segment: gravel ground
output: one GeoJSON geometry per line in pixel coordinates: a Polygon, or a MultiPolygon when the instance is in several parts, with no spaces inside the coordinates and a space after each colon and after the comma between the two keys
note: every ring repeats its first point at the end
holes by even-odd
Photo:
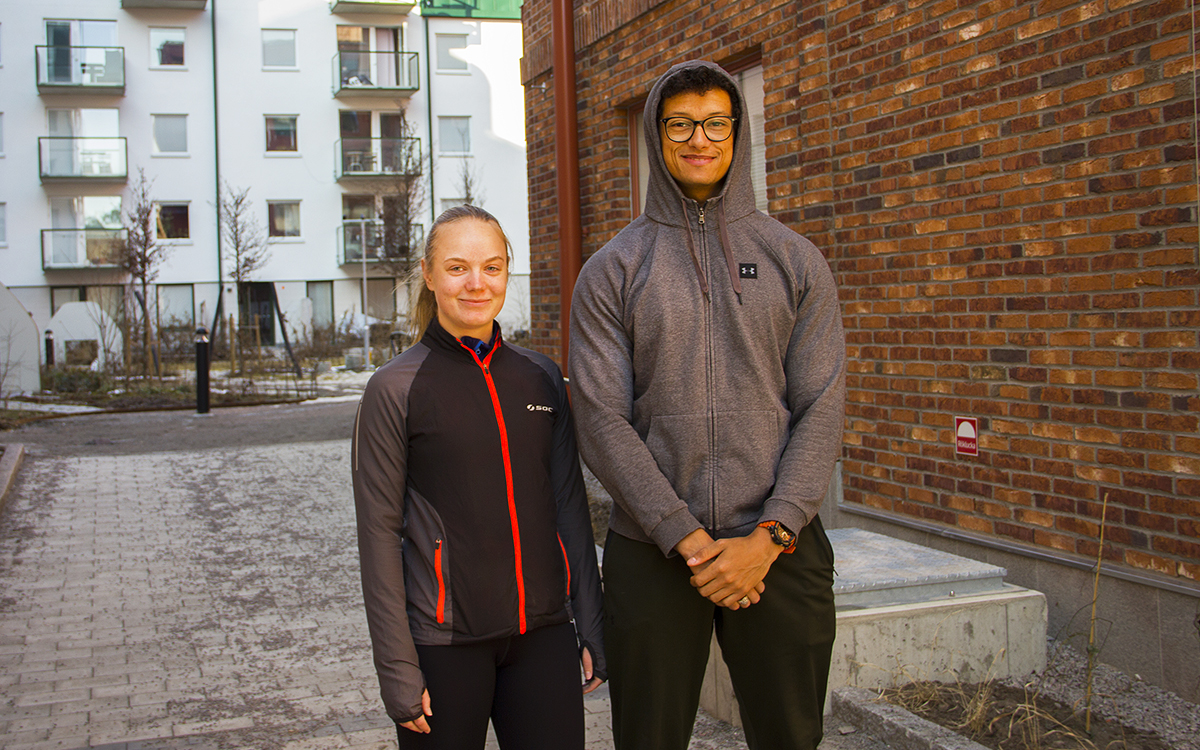
{"type": "MultiPolygon", "coordinates": [[[[1177,750],[1200,750],[1200,706],[1161,688],[1103,664],[1098,664],[1094,672],[1092,711],[1110,719],[1117,720],[1132,728],[1153,732],[1177,750]]],[[[1030,684],[1039,689],[1042,694],[1083,710],[1085,706],[1087,657],[1072,645],[1051,640],[1048,644],[1048,665],[1044,674],[1033,679],[1030,684]]]]}

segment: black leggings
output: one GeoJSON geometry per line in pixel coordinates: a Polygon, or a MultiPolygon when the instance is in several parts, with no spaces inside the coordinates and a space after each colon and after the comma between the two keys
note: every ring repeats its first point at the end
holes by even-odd
{"type": "Polygon", "coordinates": [[[500,746],[506,750],[582,750],[584,743],[582,683],[575,631],[571,622],[532,630],[526,634],[473,644],[445,646],[416,646],[429,693],[433,715],[426,718],[432,731],[425,735],[398,726],[399,750],[480,750],[485,746],[488,720],[492,721],[500,746]]]}

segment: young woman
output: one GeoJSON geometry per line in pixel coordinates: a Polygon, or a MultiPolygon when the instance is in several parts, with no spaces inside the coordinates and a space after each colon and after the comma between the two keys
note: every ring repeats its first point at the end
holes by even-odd
{"type": "Polygon", "coordinates": [[[376,667],[387,712],[398,726],[400,748],[482,749],[490,717],[502,749],[582,750],[584,742],[582,696],[605,680],[601,624],[601,592],[589,515],[567,395],[559,368],[545,356],[503,342],[495,318],[504,303],[511,246],[496,219],[479,207],[461,206],[441,214],[430,231],[420,269],[423,285],[416,308],[419,342],[378,370],[368,383],[356,419],[352,463],[363,589],[376,667]],[[579,688],[581,661],[585,685],[579,688]]]}

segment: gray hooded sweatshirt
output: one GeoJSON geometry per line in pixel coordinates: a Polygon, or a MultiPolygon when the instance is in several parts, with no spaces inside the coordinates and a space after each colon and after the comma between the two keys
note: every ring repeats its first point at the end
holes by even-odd
{"type": "Polygon", "coordinates": [[[756,209],[751,181],[748,118],[738,122],[731,167],[719,193],[702,204],[686,198],[667,170],[660,147],[657,115],[664,81],[683,67],[706,66],[726,74],[710,62],[690,62],[672,68],[653,88],[645,105],[644,132],[650,168],[645,211],[585,263],[572,298],[570,372],[580,448],[585,461],[615,500],[610,529],[631,539],[656,543],[665,555],[688,534],[702,527],[715,538],[746,535],[761,521],[777,520],[796,533],[815,518],[841,447],[845,404],[845,342],[836,287],[826,260],[811,242],[756,209]]]}

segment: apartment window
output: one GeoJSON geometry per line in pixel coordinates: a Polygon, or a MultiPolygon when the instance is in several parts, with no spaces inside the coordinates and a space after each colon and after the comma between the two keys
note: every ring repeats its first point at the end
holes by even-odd
{"type": "Polygon", "coordinates": [[[160,154],[187,154],[187,115],[152,115],[153,121],[153,128],[154,152],[160,154]]]}
{"type": "Polygon", "coordinates": [[[269,237],[300,237],[300,203],[295,201],[268,201],[268,215],[269,237]]]}
{"type": "Polygon", "coordinates": [[[298,152],[297,123],[297,116],[266,116],[265,120],[266,126],[266,151],[271,152],[298,152]]]}
{"type": "Polygon", "coordinates": [[[73,286],[69,287],[51,287],[50,291],[51,295],[51,316],[53,317],[63,305],[84,300],[85,288],[80,286],[73,286]]]}
{"type": "Polygon", "coordinates": [[[0,203],[0,245],[7,245],[6,224],[6,203],[0,203]]]}
{"type": "Polygon", "coordinates": [[[468,64],[456,51],[467,49],[467,35],[461,34],[437,34],[437,71],[468,71],[468,64]]]}
{"type": "Polygon", "coordinates": [[[444,153],[470,153],[470,117],[462,116],[439,116],[439,143],[440,151],[444,153]]]}
{"type": "Polygon", "coordinates": [[[189,212],[189,205],[185,203],[164,203],[158,205],[157,226],[157,239],[190,239],[189,212]]]}
{"type": "Polygon", "coordinates": [[[297,68],[296,45],[296,31],[288,29],[262,29],[263,66],[270,68],[297,68]]]}
{"type": "Polygon", "coordinates": [[[464,198],[444,198],[439,200],[441,210],[444,214],[445,211],[467,204],[464,198]]]}
{"type": "Polygon", "coordinates": [[[193,284],[172,284],[170,285],[158,285],[156,289],[161,322],[164,326],[189,330],[194,326],[194,295],[193,284]]]}
{"type": "Polygon", "coordinates": [[[154,67],[182,67],[185,63],[184,49],[185,45],[185,28],[161,28],[151,27],[150,32],[151,58],[154,67]]]}
{"type": "Polygon", "coordinates": [[[319,281],[317,282],[307,282],[307,296],[312,305],[312,316],[311,323],[314,330],[321,330],[331,328],[334,324],[333,293],[333,281],[319,281]]]}

